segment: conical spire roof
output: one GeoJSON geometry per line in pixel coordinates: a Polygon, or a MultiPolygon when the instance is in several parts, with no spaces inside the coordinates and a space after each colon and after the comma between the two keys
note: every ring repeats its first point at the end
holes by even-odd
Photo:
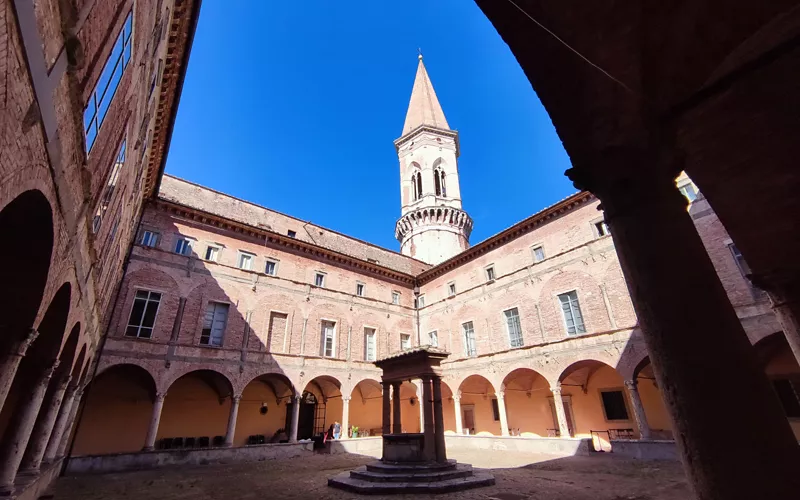
{"type": "Polygon", "coordinates": [[[422,56],[420,53],[418,67],[412,91],[411,96],[402,134],[405,135],[422,125],[432,126],[437,128],[449,130],[449,126],[435,92],[423,62],[422,56]]]}

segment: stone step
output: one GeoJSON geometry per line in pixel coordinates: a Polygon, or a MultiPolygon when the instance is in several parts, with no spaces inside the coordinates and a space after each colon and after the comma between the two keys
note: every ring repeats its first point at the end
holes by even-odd
{"type": "Polygon", "coordinates": [[[449,460],[445,463],[404,464],[390,463],[379,461],[366,465],[366,469],[371,472],[391,474],[404,474],[416,472],[427,472],[451,470],[456,470],[457,462],[454,460],[449,460]]]}
{"type": "Polygon", "coordinates": [[[412,472],[400,473],[391,473],[368,471],[366,467],[362,467],[350,472],[351,477],[367,481],[376,482],[429,482],[446,480],[466,477],[472,474],[472,466],[468,464],[458,464],[454,470],[421,470],[412,472]]]}
{"type": "Polygon", "coordinates": [[[466,477],[449,479],[441,481],[427,482],[373,482],[351,477],[349,472],[341,473],[327,481],[329,486],[355,493],[364,494],[429,494],[446,493],[493,485],[495,484],[495,479],[488,471],[476,471],[466,477]]]}

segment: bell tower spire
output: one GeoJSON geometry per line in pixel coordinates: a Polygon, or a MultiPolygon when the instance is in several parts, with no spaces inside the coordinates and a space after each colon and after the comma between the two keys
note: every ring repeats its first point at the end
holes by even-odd
{"type": "Polygon", "coordinates": [[[435,92],[420,52],[419,61],[401,137],[394,141],[399,158],[401,183],[401,217],[396,224],[396,236],[401,244],[401,253],[434,265],[442,262],[468,248],[473,221],[462,208],[457,161],[460,151],[457,131],[451,130],[435,92]]]}

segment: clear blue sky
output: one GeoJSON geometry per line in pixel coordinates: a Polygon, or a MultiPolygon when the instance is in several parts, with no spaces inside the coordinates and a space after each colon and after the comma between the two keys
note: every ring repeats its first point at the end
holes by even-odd
{"type": "Polygon", "coordinates": [[[393,250],[399,250],[393,227],[400,213],[399,168],[393,142],[401,133],[417,65],[417,48],[421,46],[427,68],[450,125],[460,133],[461,151],[459,167],[463,204],[474,220],[473,245],[575,191],[563,173],[570,163],[549,118],[507,46],[473,2],[462,0],[370,0],[285,2],[258,0],[204,0],[167,164],[166,172],[393,250]]]}

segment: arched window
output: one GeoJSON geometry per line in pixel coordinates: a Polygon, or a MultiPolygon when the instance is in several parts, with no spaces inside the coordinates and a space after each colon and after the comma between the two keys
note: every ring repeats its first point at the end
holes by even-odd
{"type": "Polygon", "coordinates": [[[416,201],[422,197],[422,186],[421,173],[418,171],[412,174],[411,182],[412,186],[412,192],[413,196],[412,201],[416,201]]]}
{"type": "Polygon", "coordinates": [[[435,192],[437,196],[446,196],[445,175],[443,169],[439,168],[434,169],[434,174],[435,192]]]}
{"type": "Polygon", "coordinates": [[[422,189],[422,179],[421,172],[417,172],[416,186],[416,190],[418,195],[418,199],[422,197],[423,190],[422,189]]]}

